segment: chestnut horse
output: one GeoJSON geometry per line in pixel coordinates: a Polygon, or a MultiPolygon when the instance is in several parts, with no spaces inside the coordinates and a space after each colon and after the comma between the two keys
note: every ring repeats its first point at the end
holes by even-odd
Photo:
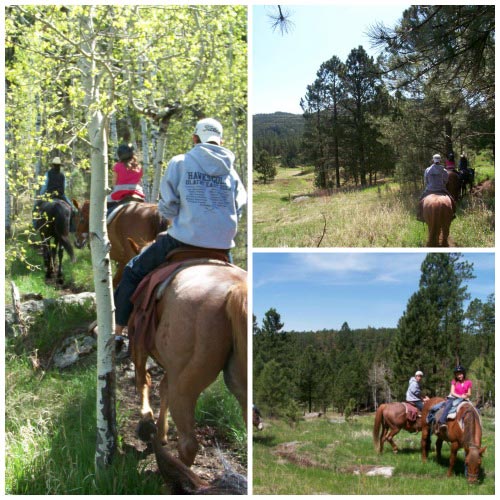
{"type": "MultiPolygon", "coordinates": [[[[119,283],[125,266],[135,255],[127,239],[131,238],[141,245],[155,239],[158,233],[166,229],[167,223],[160,215],[156,204],[140,202],[127,203],[108,225],[108,235],[111,245],[110,258],[118,264],[112,281],[115,288],[119,283]]],[[[77,219],[75,238],[75,246],[81,249],[86,243],[89,232],[89,222],[90,202],[86,200],[80,208],[77,201],[72,201],[79,211],[77,219]]]]}
{"type": "Polygon", "coordinates": [[[421,417],[418,415],[415,421],[408,421],[406,403],[396,402],[394,403],[381,404],[378,408],[376,413],[373,431],[373,439],[376,451],[381,454],[383,451],[384,442],[387,441],[392,445],[393,453],[398,453],[398,448],[393,439],[396,434],[403,428],[409,432],[413,433],[421,430],[421,417]]]}
{"type": "Polygon", "coordinates": [[[164,368],[165,373],[159,387],[161,400],[157,436],[164,443],[167,439],[167,410],[169,410],[177,429],[179,457],[184,464],[191,467],[199,447],[195,434],[195,406],[200,393],[216,379],[219,373],[223,370],[225,383],[241,405],[246,423],[247,389],[247,273],[238,267],[219,261],[200,259],[202,263],[182,268],[170,281],[156,307],[158,323],[150,342],[138,342],[138,336],[134,337],[134,316],[140,313],[135,306],[128,325],[131,340],[131,358],[135,366],[136,384],[141,400],[141,421],[139,425],[139,435],[147,439],[154,424],[153,412],[149,402],[150,377],[146,370],[146,362],[149,354],[164,368]]]}
{"type": "Polygon", "coordinates": [[[422,200],[423,206],[423,218],[428,227],[428,234],[427,247],[435,247],[439,246],[448,247],[449,245],[448,239],[450,230],[450,226],[453,218],[453,203],[449,196],[444,194],[429,194],[422,200]]]}
{"type": "Polygon", "coordinates": [[[456,203],[460,199],[462,186],[462,181],[459,174],[456,170],[448,170],[448,179],[446,187],[448,191],[453,197],[456,203]]]}
{"type": "MultiPolygon", "coordinates": [[[[482,456],[486,448],[481,446],[482,430],[480,418],[477,411],[471,403],[467,401],[460,405],[455,420],[447,420],[447,430],[442,430],[438,431],[436,445],[436,450],[437,460],[441,461],[441,452],[443,440],[449,442],[451,446],[449,464],[447,475],[451,476],[456,461],[457,453],[460,448],[464,448],[465,452],[465,464],[466,476],[469,483],[473,483],[477,481],[479,477],[482,456]]],[[[437,423],[437,417],[435,422],[431,423],[427,423],[427,416],[431,408],[438,403],[445,400],[442,398],[433,398],[424,405],[422,417],[422,432],[421,443],[422,461],[426,461],[429,453],[431,441],[431,436],[437,423]]]]}

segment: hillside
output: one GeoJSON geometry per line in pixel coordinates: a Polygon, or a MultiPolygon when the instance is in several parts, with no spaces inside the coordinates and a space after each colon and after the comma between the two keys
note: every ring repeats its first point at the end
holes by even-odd
{"type": "Polygon", "coordinates": [[[302,115],[280,112],[276,112],[271,114],[257,114],[253,116],[253,132],[254,140],[271,135],[277,136],[281,139],[285,139],[288,137],[294,137],[301,136],[304,128],[304,119],[302,115]]]}
{"type": "Polygon", "coordinates": [[[297,155],[301,144],[305,121],[302,115],[280,112],[276,112],[271,114],[258,114],[253,116],[253,134],[254,150],[259,151],[264,149],[273,156],[286,156],[291,154],[293,157],[297,155]]]}

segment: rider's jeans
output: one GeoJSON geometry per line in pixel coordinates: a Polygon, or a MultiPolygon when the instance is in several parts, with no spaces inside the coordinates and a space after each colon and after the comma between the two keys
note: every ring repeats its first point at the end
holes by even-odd
{"type": "Polygon", "coordinates": [[[168,253],[184,244],[172,237],[167,232],[159,235],[157,239],[154,243],[147,247],[138,255],[130,260],[125,267],[121,280],[115,291],[114,296],[116,310],[115,313],[115,320],[117,325],[126,326],[133,308],[130,298],[143,278],[152,271],[163,263],[168,253]]]}

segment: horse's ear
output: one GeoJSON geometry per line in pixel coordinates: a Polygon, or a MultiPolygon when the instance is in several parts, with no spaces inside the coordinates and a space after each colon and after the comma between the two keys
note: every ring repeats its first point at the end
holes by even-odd
{"type": "Polygon", "coordinates": [[[486,450],[487,448],[486,446],[481,448],[480,447],[479,452],[480,456],[482,456],[486,450]]]}
{"type": "Polygon", "coordinates": [[[72,200],[73,204],[77,210],[80,210],[80,208],[76,199],[73,198],[72,200]]]}
{"type": "Polygon", "coordinates": [[[130,246],[137,256],[139,254],[141,249],[139,245],[135,242],[135,240],[129,237],[127,239],[128,241],[130,246]]]}

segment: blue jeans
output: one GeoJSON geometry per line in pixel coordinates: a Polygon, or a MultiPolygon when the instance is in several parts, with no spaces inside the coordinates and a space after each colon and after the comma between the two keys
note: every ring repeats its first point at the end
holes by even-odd
{"type": "Polygon", "coordinates": [[[417,401],[406,401],[416,407],[421,411],[422,411],[423,407],[423,401],[419,400],[417,401]]]}
{"type": "Polygon", "coordinates": [[[155,242],[138,255],[130,260],[127,264],[125,268],[120,282],[114,293],[115,309],[115,320],[118,326],[126,326],[133,309],[133,305],[130,299],[139,284],[145,276],[165,262],[165,259],[168,253],[184,244],[167,234],[159,234],[155,242]]]}
{"type": "Polygon", "coordinates": [[[455,398],[452,398],[448,397],[445,403],[444,408],[439,420],[439,424],[444,426],[447,422],[447,416],[451,409],[453,405],[455,398]]]}

